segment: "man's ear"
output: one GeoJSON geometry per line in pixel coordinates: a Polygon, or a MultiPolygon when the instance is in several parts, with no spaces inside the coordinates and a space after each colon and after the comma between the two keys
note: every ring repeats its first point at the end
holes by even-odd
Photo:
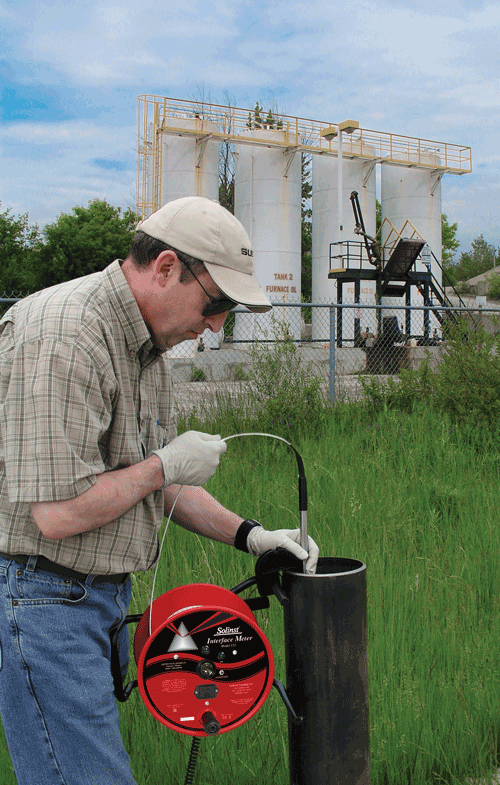
{"type": "Polygon", "coordinates": [[[180,273],[181,264],[175,252],[170,250],[164,250],[151,263],[152,273],[154,278],[160,286],[165,286],[168,281],[169,281],[178,269],[180,273]]]}

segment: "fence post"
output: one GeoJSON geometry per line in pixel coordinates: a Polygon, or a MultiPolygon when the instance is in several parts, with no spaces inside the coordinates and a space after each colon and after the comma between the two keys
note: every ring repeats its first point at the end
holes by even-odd
{"type": "Polygon", "coordinates": [[[330,366],[330,376],[329,383],[330,399],[333,404],[335,401],[335,366],[336,356],[335,315],[335,307],[332,303],[329,308],[330,322],[330,350],[329,354],[330,366]]]}

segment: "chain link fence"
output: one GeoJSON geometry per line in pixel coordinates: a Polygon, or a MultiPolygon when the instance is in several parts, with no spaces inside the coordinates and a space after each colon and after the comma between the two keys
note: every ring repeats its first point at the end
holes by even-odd
{"type": "Polygon", "coordinates": [[[277,341],[292,340],[303,368],[311,376],[320,377],[323,396],[330,401],[361,398],[364,394],[359,376],[368,375],[383,380],[390,376],[397,376],[402,368],[418,369],[424,360],[429,359],[431,369],[437,366],[445,350],[449,326],[465,317],[473,325],[481,325],[489,332],[500,331],[496,318],[497,310],[492,308],[446,308],[435,305],[423,306],[419,305],[401,306],[399,302],[377,305],[372,302],[336,304],[320,302],[306,304],[275,303],[271,314],[258,315],[239,309],[229,315],[222,331],[216,335],[206,332],[200,340],[182,343],[169,352],[179,411],[183,413],[215,404],[221,392],[235,399],[248,396],[252,365],[266,352],[272,353],[277,341]]]}
{"type": "MultiPolygon", "coordinates": [[[[439,363],[446,348],[447,329],[461,318],[465,318],[473,325],[481,325],[491,334],[500,331],[496,316],[500,316],[500,308],[445,308],[439,305],[402,305],[394,301],[376,305],[374,301],[354,303],[274,303],[273,311],[268,314],[253,314],[240,307],[229,314],[221,332],[215,335],[208,330],[197,340],[183,342],[168,352],[173,378],[177,410],[183,414],[215,406],[221,395],[237,400],[248,396],[253,364],[265,352],[271,353],[280,341],[293,342],[295,358],[309,376],[320,378],[324,399],[335,400],[360,398],[363,394],[360,375],[374,376],[380,379],[398,375],[402,368],[417,369],[427,357],[432,370],[439,363]]],[[[5,296],[0,298],[0,314],[20,298],[5,296]]]]}

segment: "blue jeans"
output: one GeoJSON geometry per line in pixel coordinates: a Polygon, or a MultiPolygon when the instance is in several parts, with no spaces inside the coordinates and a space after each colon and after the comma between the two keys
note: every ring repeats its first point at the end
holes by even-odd
{"type": "MultiPolygon", "coordinates": [[[[135,785],[128,756],[122,742],[110,668],[110,628],[127,615],[131,591],[131,579],[118,584],[106,582],[95,583],[91,575],[83,582],[68,580],[36,567],[36,557],[32,557],[26,566],[0,557],[0,712],[18,785],[135,785]]],[[[128,632],[125,626],[120,642],[120,661],[124,677],[128,662],[128,632]]]]}

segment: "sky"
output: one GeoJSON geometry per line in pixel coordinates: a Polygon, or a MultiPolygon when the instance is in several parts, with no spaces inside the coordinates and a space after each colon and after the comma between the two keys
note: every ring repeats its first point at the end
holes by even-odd
{"type": "Polygon", "coordinates": [[[272,105],[285,114],[334,123],[355,117],[363,128],[472,147],[473,174],[443,176],[442,205],[450,223],[458,223],[459,252],[469,250],[471,241],[481,233],[489,243],[500,247],[500,219],[498,215],[500,173],[500,4],[488,0],[346,0],[338,4],[321,0],[252,2],[248,0],[193,0],[153,2],[146,0],[56,0],[35,3],[29,0],[0,0],[0,211],[10,208],[15,215],[28,213],[30,225],[52,223],[62,214],[99,197],[123,208],[135,207],[137,128],[137,96],[144,93],[188,100],[204,99],[223,104],[227,95],[236,106],[272,105]]]}

